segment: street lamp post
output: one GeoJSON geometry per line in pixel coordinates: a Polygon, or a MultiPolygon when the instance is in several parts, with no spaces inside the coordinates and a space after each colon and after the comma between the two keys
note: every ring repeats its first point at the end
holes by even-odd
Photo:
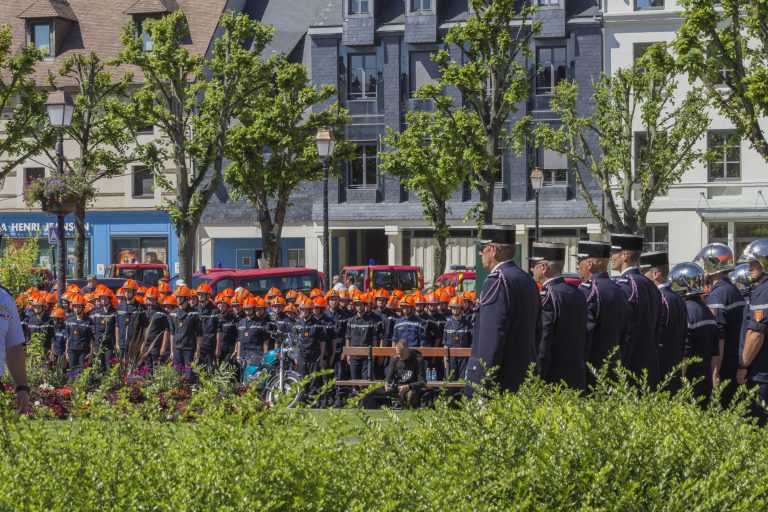
{"type": "Polygon", "coordinates": [[[324,179],[323,204],[323,268],[325,285],[325,289],[329,291],[331,282],[330,271],[330,258],[329,217],[328,194],[329,172],[329,161],[333,153],[335,145],[335,139],[332,131],[328,128],[319,130],[316,135],[316,140],[318,155],[323,165],[324,179]]]}
{"type": "MultiPolygon", "coordinates": [[[[64,128],[68,127],[71,123],[74,106],[71,96],[63,91],[55,91],[50,93],[46,104],[47,112],[51,126],[58,128],[56,153],[57,159],[57,174],[60,178],[64,173],[63,133],[64,128]]],[[[58,262],[57,282],[59,306],[62,307],[62,296],[65,290],[66,276],[66,244],[64,219],[67,213],[60,208],[57,212],[58,262]]]]}
{"type": "Polygon", "coordinates": [[[539,241],[540,237],[539,212],[539,193],[543,185],[544,179],[543,171],[539,167],[535,167],[531,173],[530,176],[531,187],[535,195],[535,237],[534,241],[539,241]]]}

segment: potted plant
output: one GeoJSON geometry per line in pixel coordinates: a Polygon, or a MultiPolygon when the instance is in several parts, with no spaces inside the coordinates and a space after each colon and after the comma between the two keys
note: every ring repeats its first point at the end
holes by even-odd
{"type": "Polygon", "coordinates": [[[85,179],[72,173],[66,173],[62,175],[57,174],[47,177],[31,180],[24,189],[24,201],[30,208],[40,204],[42,210],[46,212],[65,215],[74,211],[78,202],[93,197],[93,190],[89,182],[85,179]]]}

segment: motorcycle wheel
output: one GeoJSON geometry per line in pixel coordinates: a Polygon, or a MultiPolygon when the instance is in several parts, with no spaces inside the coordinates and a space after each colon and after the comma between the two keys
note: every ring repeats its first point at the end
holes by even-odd
{"type": "Polygon", "coordinates": [[[281,390],[279,374],[274,376],[267,385],[265,393],[265,402],[269,405],[274,405],[280,399],[282,395],[290,395],[290,400],[287,405],[288,408],[295,408],[303,396],[303,392],[301,384],[301,378],[296,372],[286,372],[283,377],[283,385],[281,390]]]}

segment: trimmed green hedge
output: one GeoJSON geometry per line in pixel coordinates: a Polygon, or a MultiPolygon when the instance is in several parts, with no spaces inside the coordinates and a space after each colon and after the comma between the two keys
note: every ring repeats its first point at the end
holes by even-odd
{"type": "Polygon", "coordinates": [[[589,399],[533,381],[516,394],[454,406],[440,402],[435,409],[401,413],[361,411],[263,410],[247,393],[221,411],[211,406],[192,423],[150,421],[129,417],[118,420],[37,421],[3,414],[0,436],[0,510],[446,510],[766,510],[768,506],[768,444],[765,432],[740,417],[743,410],[720,412],[702,410],[697,406],[659,393],[642,396],[628,389],[602,389],[589,399]]]}

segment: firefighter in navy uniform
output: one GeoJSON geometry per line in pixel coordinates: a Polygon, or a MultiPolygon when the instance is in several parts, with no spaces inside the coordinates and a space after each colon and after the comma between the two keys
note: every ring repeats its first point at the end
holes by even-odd
{"type": "Polygon", "coordinates": [[[64,364],[66,367],[66,351],[67,335],[66,314],[62,308],[55,307],[51,313],[51,317],[53,332],[52,354],[55,360],[63,358],[65,362],[64,364]]]}
{"type": "Polygon", "coordinates": [[[397,319],[394,325],[393,332],[393,340],[407,340],[409,348],[427,346],[426,327],[424,321],[416,315],[415,300],[413,296],[407,296],[400,300],[400,305],[403,312],[403,316],[397,319]]]}
{"type": "Polygon", "coordinates": [[[230,299],[224,296],[220,296],[215,301],[220,313],[218,324],[217,343],[215,356],[218,364],[236,364],[236,348],[238,337],[238,325],[240,320],[236,317],[230,306],[230,299]]]}
{"type": "Polygon", "coordinates": [[[197,308],[200,316],[202,331],[202,341],[200,352],[199,362],[209,371],[213,369],[215,365],[215,354],[217,341],[219,314],[219,310],[211,300],[212,288],[206,283],[201,283],[197,289],[199,304],[197,308]]]}
{"type": "MultiPolygon", "coordinates": [[[[685,301],[672,288],[669,279],[669,268],[668,255],[665,250],[641,254],[640,267],[645,276],[652,280],[657,286],[661,294],[661,304],[658,328],[658,342],[657,347],[659,360],[660,378],[664,379],[674,368],[682,362],[688,322],[685,301]]],[[[675,393],[680,387],[681,383],[677,374],[670,381],[669,390],[675,393]]]]}
{"type": "Polygon", "coordinates": [[[181,286],[176,292],[176,298],[179,306],[169,314],[172,352],[173,356],[173,363],[175,367],[191,366],[195,360],[202,342],[202,327],[198,311],[190,303],[191,290],[186,286],[181,286]]]}
{"type": "Polygon", "coordinates": [[[653,282],[643,275],[638,267],[643,245],[643,236],[629,234],[612,234],[611,239],[612,250],[611,257],[612,269],[621,272],[617,282],[627,298],[629,307],[624,339],[621,348],[622,364],[640,380],[645,370],[648,374],[647,383],[654,390],[659,383],[658,334],[658,327],[661,311],[661,293],[653,282]]]}
{"type": "Polygon", "coordinates": [[[562,382],[575,389],[586,390],[586,378],[587,322],[588,315],[586,298],[577,288],[567,283],[562,276],[565,257],[565,244],[534,242],[532,248],[531,267],[534,280],[542,286],[540,294],[542,298],[541,319],[538,335],[539,350],[536,369],[539,376],[547,382],[558,384],[562,382]]]}
{"type": "Polygon", "coordinates": [[[768,343],[765,343],[765,333],[768,328],[768,274],[766,270],[768,266],[768,239],[757,239],[746,247],[740,261],[748,261],[751,279],[755,283],[749,298],[749,309],[750,313],[746,325],[740,364],[737,374],[737,382],[756,390],[758,403],[753,404],[751,408],[751,415],[755,417],[759,425],[764,426],[768,421],[768,413],[765,408],[768,407],[768,343]]]}
{"type": "Polygon", "coordinates": [[[46,307],[45,299],[43,294],[36,294],[31,301],[31,308],[27,312],[23,324],[26,328],[27,344],[31,341],[32,335],[37,333],[41,333],[42,337],[41,341],[45,357],[48,358],[51,352],[53,337],[53,331],[49,313],[46,307]]]}
{"type": "MultiPolygon", "coordinates": [[[[598,241],[579,241],[577,251],[578,271],[583,282],[579,287],[587,301],[587,362],[600,372],[604,364],[615,365],[619,358],[618,350],[625,328],[628,307],[626,297],[607,272],[611,249],[610,243],[598,241]],[[612,352],[614,357],[613,361],[607,361],[612,352]]],[[[587,375],[587,387],[594,387],[596,383],[596,376],[588,368],[587,375]]],[[[613,377],[609,367],[608,377],[613,377]]]]}
{"type": "MultiPolygon", "coordinates": [[[[319,370],[320,360],[326,348],[326,328],[322,321],[312,314],[313,304],[311,300],[306,300],[300,306],[300,313],[294,325],[294,337],[298,346],[298,354],[299,370],[302,377],[313,374],[319,370]]],[[[305,400],[315,398],[320,386],[320,377],[310,379],[305,396],[305,400]]]]}
{"type": "Polygon", "coordinates": [[[116,330],[117,348],[117,353],[123,361],[129,345],[136,332],[141,329],[145,328],[147,324],[146,311],[144,306],[136,300],[136,294],[139,287],[137,281],[128,278],[122,286],[125,298],[125,302],[119,303],[117,310],[116,330]]]}
{"type": "Polygon", "coordinates": [[[245,313],[238,323],[238,331],[237,358],[245,366],[249,364],[259,365],[264,355],[269,349],[272,338],[271,334],[272,324],[266,314],[266,301],[260,297],[249,297],[244,300],[243,309],[245,313]]]}
{"type": "MultiPolygon", "coordinates": [[[[325,350],[321,356],[320,365],[320,370],[324,371],[334,368],[336,357],[335,352],[334,323],[332,319],[326,314],[327,300],[321,295],[312,299],[313,307],[313,316],[321,322],[325,344],[325,350]]],[[[320,398],[320,405],[323,407],[329,407],[333,404],[335,396],[335,391],[331,389],[320,398]]],[[[332,379],[331,374],[324,374],[322,377],[323,385],[327,386],[332,379]]]]}
{"type": "Polygon", "coordinates": [[[149,287],[145,293],[145,304],[148,321],[145,343],[142,349],[148,355],[143,363],[152,370],[161,364],[161,359],[169,349],[170,337],[170,318],[163,308],[158,304],[159,296],[159,291],[157,287],[149,287]]]}
{"type": "MultiPolygon", "coordinates": [[[[333,349],[332,367],[334,368],[334,375],[336,380],[345,380],[349,379],[349,366],[346,360],[342,359],[343,349],[346,341],[347,329],[347,323],[352,315],[346,308],[342,308],[340,302],[339,291],[331,290],[327,295],[326,299],[328,304],[327,316],[331,319],[331,342],[333,349]]],[[[336,385],[333,407],[342,407],[346,398],[346,389],[336,385]]]]}
{"type": "MultiPolygon", "coordinates": [[[[272,313],[271,320],[276,326],[277,330],[285,336],[289,336],[292,332],[293,320],[285,311],[285,307],[287,306],[285,299],[282,297],[276,297],[272,302],[272,313]]],[[[275,343],[279,345],[279,340],[275,343]]]]}
{"type": "Polygon", "coordinates": [[[67,343],[66,350],[69,366],[79,373],[84,367],[87,361],[90,361],[95,351],[95,342],[93,324],[90,318],[85,313],[86,301],[81,294],[77,294],[72,297],[71,303],[72,313],[66,320],[67,328],[67,343]]]}
{"type": "MultiPolygon", "coordinates": [[[[472,326],[468,316],[464,314],[460,297],[453,297],[449,302],[449,309],[452,313],[450,318],[446,321],[442,333],[442,345],[453,348],[469,348],[472,344],[472,326]]],[[[465,378],[467,358],[463,357],[451,357],[450,361],[446,356],[443,362],[446,369],[447,380],[455,381],[465,378]]]]}
{"type": "Polygon", "coordinates": [[[704,269],[693,263],[680,263],[670,270],[670,280],[672,289],[684,298],[687,317],[687,328],[683,351],[683,376],[694,383],[693,394],[703,409],[707,406],[713,387],[713,380],[714,370],[719,363],[715,360],[719,357],[717,334],[717,323],[713,314],[700,298],[704,291],[704,269]],[[693,357],[702,360],[697,362],[686,362],[693,357]]]}
{"type": "MultiPolygon", "coordinates": [[[[364,297],[359,295],[354,298],[353,302],[356,310],[355,315],[347,320],[346,339],[346,346],[353,347],[374,347],[379,346],[382,334],[382,329],[380,317],[370,312],[367,312],[364,297]]],[[[372,379],[372,369],[366,356],[350,356],[349,363],[350,378],[353,380],[372,379]]]]}
{"type": "MultiPolygon", "coordinates": [[[[480,384],[488,369],[498,367],[495,380],[503,390],[516,391],[523,382],[530,365],[536,361],[536,331],[539,320],[541,305],[538,289],[532,278],[512,261],[515,254],[515,227],[485,226],[482,231],[482,237],[479,241],[483,266],[490,271],[476,303],[472,347],[472,354],[467,364],[467,380],[476,385],[480,384]]],[[[475,386],[467,386],[464,393],[471,397],[475,386]]]]}
{"type": "Polygon", "coordinates": [[[97,292],[97,301],[98,307],[95,308],[91,316],[93,320],[95,333],[98,358],[101,371],[105,374],[109,371],[110,366],[116,347],[116,329],[117,313],[112,303],[112,296],[108,288],[104,288],[97,292]]]}
{"type": "Polygon", "coordinates": [[[720,400],[723,408],[728,408],[737,390],[736,375],[739,364],[739,348],[746,304],[744,297],[728,276],[734,269],[734,254],[726,244],[713,243],[704,247],[693,261],[703,267],[707,281],[710,286],[706,303],[714,315],[717,323],[718,336],[719,368],[716,368],[712,383],[716,387],[723,382],[723,387],[720,392],[720,400]]]}

